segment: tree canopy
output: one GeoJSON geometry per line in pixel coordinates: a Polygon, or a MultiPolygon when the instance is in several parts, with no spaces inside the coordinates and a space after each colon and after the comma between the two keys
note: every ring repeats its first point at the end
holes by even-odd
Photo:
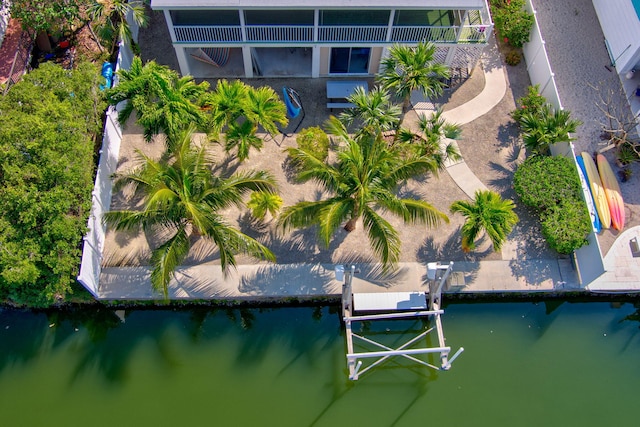
{"type": "Polygon", "coordinates": [[[77,275],[81,251],[80,243],[85,232],[90,209],[94,162],[94,141],[102,126],[101,116],[105,107],[97,90],[99,73],[92,64],[80,64],[76,70],[69,71],[53,64],[45,63],[27,75],[0,100],[0,238],[0,296],[22,304],[45,305],[65,297],[77,275]]]}
{"type": "Polygon", "coordinates": [[[57,33],[71,28],[73,24],[79,21],[82,9],[94,0],[3,0],[2,4],[10,3],[10,9],[12,17],[20,20],[23,29],[33,31],[37,33],[42,32],[52,32],[57,33]]]}

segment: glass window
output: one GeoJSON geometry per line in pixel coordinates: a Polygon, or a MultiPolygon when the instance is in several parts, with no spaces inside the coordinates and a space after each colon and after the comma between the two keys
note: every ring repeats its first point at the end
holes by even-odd
{"type": "Polygon", "coordinates": [[[359,47],[357,48],[332,48],[331,50],[330,73],[335,74],[341,73],[364,74],[368,73],[370,54],[371,48],[359,47]]]}
{"type": "Polygon", "coordinates": [[[361,26],[368,25],[388,25],[390,12],[389,10],[320,10],[320,25],[330,26],[337,25],[357,25],[361,26]]]}
{"type": "Polygon", "coordinates": [[[240,25],[239,11],[235,10],[172,10],[170,13],[174,25],[240,25]]]}
{"type": "Polygon", "coordinates": [[[245,10],[245,25],[314,25],[314,10],[245,10]]]}
{"type": "Polygon", "coordinates": [[[394,19],[394,25],[399,26],[449,26],[453,25],[453,11],[447,10],[397,10],[394,19]]]}

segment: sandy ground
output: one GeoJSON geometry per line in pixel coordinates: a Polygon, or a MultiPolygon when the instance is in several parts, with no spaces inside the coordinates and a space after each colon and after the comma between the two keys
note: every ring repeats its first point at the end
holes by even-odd
{"type": "MultiPolygon", "coordinates": [[[[464,126],[462,138],[459,142],[460,150],[472,170],[487,186],[509,198],[515,198],[511,185],[512,176],[516,166],[523,158],[517,129],[508,114],[515,107],[514,98],[522,94],[529,82],[524,65],[509,68],[509,88],[504,98],[492,112],[464,126]]],[[[225,213],[229,221],[273,250],[279,263],[326,263],[375,262],[361,223],[352,234],[339,229],[328,248],[318,245],[315,228],[300,229],[284,234],[275,228],[274,221],[256,222],[247,212],[230,209],[225,213]]],[[[402,242],[401,261],[416,262],[503,259],[503,255],[492,251],[489,241],[483,240],[472,254],[464,254],[460,248],[460,228],[464,219],[458,215],[449,215],[450,221],[430,230],[420,225],[406,225],[399,219],[387,214],[386,218],[399,230],[402,242]]],[[[295,136],[278,135],[274,138],[268,137],[262,152],[253,152],[245,163],[239,164],[216,145],[211,146],[218,163],[216,172],[229,173],[244,169],[263,169],[271,171],[277,178],[285,207],[302,200],[318,199],[323,196],[321,189],[312,183],[296,184],[287,169],[285,148],[295,146],[295,136]]],[[[254,79],[247,82],[256,86],[268,85],[279,91],[284,83],[296,89],[301,94],[305,116],[300,128],[322,124],[331,114],[325,107],[325,79],[254,79]]],[[[404,196],[422,198],[447,214],[452,202],[467,198],[445,170],[437,176],[424,176],[403,184],[398,191],[404,196]]],[[[158,244],[157,237],[141,233],[136,235],[108,232],[104,263],[109,266],[147,264],[149,256],[149,245],[158,244]]],[[[509,257],[528,258],[556,258],[541,237],[534,216],[522,206],[518,206],[518,213],[521,219],[511,236],[509,245],[514,251],[509,257]]],[[[128,171],[134,164],[136,148],[153,157],[159,157],[164,147],[160,136],[151,145],[144,142],[136,125],[130,122],[125,130],[118,171],[128,171]]],[[[484,86],[484,77],[481,69],[477,68],[468,80],[439,100],[445,110],[453,108],[478,94],[484,86]]],[[[217,254],[211,244],[202,240],[195,242],[186,264],[217,262],[217,254]]],[[[125,194],[114,195],[113,209],[130,206],[132,202],[125,194]]],[[[404,122],[408,126],[417,119],[414,112],[408,112],[404,122]]],[[[298,119],[293,119],[284,131],[289,134],[298,124],[298,119]]],[[[239,263],[252,263],[256,261],[240,256],[239,263]]]]}
{"type": "MultiPolygon", "coordinates": [[[[507,67],[508,90],[503,99],[491,112],[464,126],[459,146],[462,154],[472,171],[490,188],[516,201],[520,221],[509,238],[504,254],[492,252],[489,242],[483,240],[472,254],[464,254],[460,249],[460,228],[464,219],[458,215],[450,215],[450,222],[431,230],[419,225],[406,226],[398,219],[386,216],[399,232],[403,243],[401,261],[412,262],[512,259],[556,258],[557,254],[549,249],[540,232],[536,216],[518,202],[512,187],[513,172],[524,156],[517,128],[508,113],[515,108],[515,99],[523,95],[530,82],[524,62],[515,67],[507,67]]],[[[314,228],[297,230],[284,234],[276,230],[272,220],[261,223],[254,221],[248,213],[230,209],[225,213],[229,221],[274,250],[279,263],[342,263],[375,261],[361,224],[350,234],[339,229],[328,248],[318,245],[314,228]]],[[[217,146],[212,147],[218,160],[216,172],[227,173],[247,168],[269,170],[277,177],[285,206],[304,200],[316,199],[322,196],[320,189],[309,183],[303,185],[294,183],[286,167],[284,148],[295,146],[295,138],[279,135],[274,138],[268,137],[262,152],[252,152],[248,161],[240,166],[217,146]]],[[[283,85],[291,86],[301,94],[305,115],[299,129],[324,124],[330,113],[325,107],[325,79],[253,79],[246,82],[255,86],[270,85],[279,93],[283,85]]],[[[148,265],[150,246],[158,245],[158,238],[152,234],[132,234],[108,232],[103,261],[105,266],[148,265]]],[[[447,214],[452,201],[468,198],[444,170],[438,177],[426,176],[406,183],[399,188],[400,194],[422,198],[447,214]]],[[[177,70],[177,61],[161,14],[154,12],[152,16],[156,23],[141,33],[140,44],[144,62],[153,59],[177,70]]],[[[140,129],[132,122],[125,128],[118,170],[129,170],[135,163],[135,148],[151,156],[158,157],[163,150],[161,137],[150,144],[143,141],[140,129]]],[[[452,109],[477,95],[485,85],[483,75],[478,67],[470,78],[438,101],[445,110],[452,109]]],[[[640,201],[636,190],[640,172],[636,170],[631,180],[621,185],[627,206],[627,228],[640,223],[640,201]]],[[[202,240],[195,241],[186,264],[218,261],[214,246],[202,240]]],[[[599,238],[604,255],[617,237],[617,232],[606,230],[599,238]]],[[[114,195],[112,209],[128,207],[136,203],[122,193],[114,195]]],[[[416,119],[415,113],[411,112],[404,118],[407,126],[416,119]]],[[[295,118],[283,132],[290,133],[299,123],[295,118]]],[[[256,263],[253,259],[241,256],[238,263],[256,263]]]]}

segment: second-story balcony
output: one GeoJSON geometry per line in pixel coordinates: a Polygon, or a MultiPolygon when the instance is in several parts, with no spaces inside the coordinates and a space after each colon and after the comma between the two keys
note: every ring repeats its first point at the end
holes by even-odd
{"type": "Polygon", "coordinates": [[[272,43],[286,43],[290,44],[303,43],[390,43],[401,42],[408,43],[426,40],[436,43],[486,43],[491,26],[483,25],[439,26],[320,26],[316,28],[310,25],[247,25],[243,27],[239,25],[224,26],[216,25],[174,25],[177,43],[272,43]]]}

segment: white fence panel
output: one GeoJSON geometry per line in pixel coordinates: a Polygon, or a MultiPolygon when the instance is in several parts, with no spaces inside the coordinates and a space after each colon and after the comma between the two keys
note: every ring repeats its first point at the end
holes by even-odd
{"type": "MultiPolygon", "coordinates": [[[[122,129],[117,119],[117,110],[111,106],[106,113],[105,126],[103,132],[103,139],[93,192],[91,213],[88,222],[88,231],[83,240],[83,250],[80,269],[77,279],[87,290],[97,297],[99,292],[99,281],[101,270],[102,253],[105,239],[106,229],[102,223],[104,213],[110,209],[112,194],[112,185],[111,176],[116,170],[118,162],[120,145],[122,138],[122,129]]],[[[116,67],[116,71],[129,68],[133,57],[133,53],[128,45],[121,43],[116,67]]],[[[118,80],[114,79],[114,86],[118,80]]]]}
{"type": "MultiPolygon", "coordinates": [[[[528,71],[532,85],[539,84],[541,94],[557,109],[562,109],[562,105],[555,81],[554,76],[545,47],[544,41],[536,18],[530,37],[530,41],[522,47],[528,71]]],[[[586,285],[601,275],[605,270],[601,251],[596,234],[592,231],[587,238],[589,244],[574,252],[574,259],[581,285],[586,285]]],[[[571,158],[575,161],[575,155],[572,143],[563,142],[551,145],[551,154],[560,155],[571,158]]],[[[526,0],[526,9],[536,15],[535,9],[532,0],[526,0]]]]}

